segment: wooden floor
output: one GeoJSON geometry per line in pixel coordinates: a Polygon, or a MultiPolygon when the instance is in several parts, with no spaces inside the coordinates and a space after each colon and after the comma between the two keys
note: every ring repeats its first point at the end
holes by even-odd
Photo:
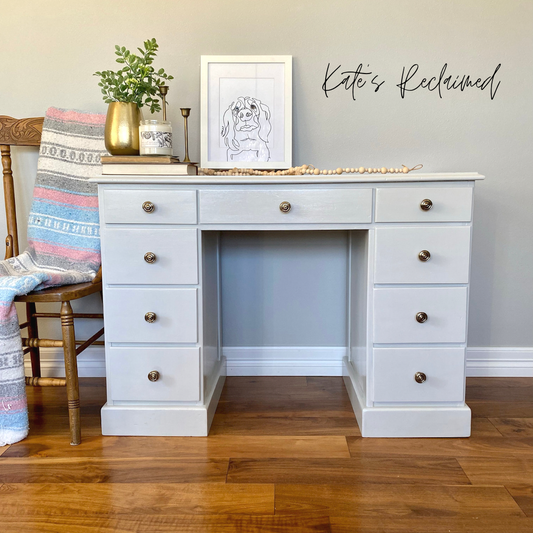
{"type": "Polygon", "coordinates": [[[228,378],[209,438],[125,437],[101,437],[99,411],[105,400],[104,380],[83,379],[81,394],[82,400],[83,443],[76,448],[69,445],[64,389],[28,389],[32,432],[24,442],[0,449],[0,529],[1,533],[56,532],[264,532],[398,532],[533,533],[533,378],[469,378],[466,395],[474,416],[472,437],[463,439],[361,439],[341,378],[240,378],[228,378]]]}

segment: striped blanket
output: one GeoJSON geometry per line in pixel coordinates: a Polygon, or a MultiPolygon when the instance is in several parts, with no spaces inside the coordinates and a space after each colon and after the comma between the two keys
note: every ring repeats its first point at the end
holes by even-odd
{"type": "Polygon", "coordinates": [[[100,264],[100,248],[98,202],[96,185],[88,182],[88,178],[100,173],[100,156],[105,153],[103,137],[106,115],[85,113],[51,108],[46,113],[43,129],[33,201],[28,223],[28,249],[20,255],[0,262],[0,446],[16,442],[26,437],[28,432],[28,420],[22,348],[17,314],[13,301],[15,296],[54,286],[87,282],[94,278],[100,264]]]}

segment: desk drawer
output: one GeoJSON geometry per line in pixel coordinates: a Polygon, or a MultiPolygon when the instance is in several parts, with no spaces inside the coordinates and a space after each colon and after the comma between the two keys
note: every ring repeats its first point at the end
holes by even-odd
{"type": "Polygon", "coordinates": [[[375,283],[468,283],[469,276],[470,254],[470,227],[466,226],[458,227],[430,227],[420,228],[410,227],[378,228],[376,234],[375,283]],[[429,252],[428,260],[425,252],[429,252]]]}
{"type": "Polygon", "coordinates": [[[197,288],[163,289],[139,288],[106,288],[104,299],[106,337],[109,342],[162,342],[193,343],[197,342],[197,288]],[[145,320],[146,313],[155,313],[156,317],[154,322],[150,323],[145,320]]]}
{"type": "Polygon", "coordinates": [[[458,221],[467,222],[471,220],[472,210],[472,202],[473,188],[459,188],[378,188],[376,190],[376,222],[447,222],[458,221]],[[430,210],[423,210],[420,203],[424,200],[431,200],[431,206],[430,210]]]}
{"type": "Polygon", "coordinates": [[[200,222],[206,224],[227,224],[231,223],[254,224],[340,223],[370,223],[372,215],[372,189],[323,189],[299,190],[233,190],[229,191],[211,190],[200,191],[200,222]],[[289,212],[282,212],[279,205],[287,201],[290,205],[289,212]]]}
{"type": "Polygon", "coordinates": [[[380,348],[374,350],[374,402],[464,402],[464,381],[465,377],[464,348],[380,348]],[[420,384],[414,379],[417,372],[423,373],[427,379],[420,384]]]}
{"type": "MultiPolygon", "coordinates": [[[[150,224],[196,224],[197,219],[196,204],[196,191],[164,189],[150,187],[139,189],[103,189],[104,216],[106,224],[115,223],[150,224]],[[143,206],[147,202],[153,204],[153,211],[147,212],[143,206]]],[[[144,206],[149,210],[149,206],[144,206]]]]}
{"type": "Polygon", "coordinates": [[[198,401],[200,396],[200,363],[199,348],[195,347],[180,348],[174,347],[111,347],[107,354],[107,367],[109,374],[109,385],[111,400],[118,401],[198,401]],[[148,374],[153,371],[158,373],[156,381],[149,381],[148,374]]]}
{"type": "Polygon", "coordinates": [[[103,258],[106,284],[198,284],[198,245],[196,229],[157,229],[123,228],[112,227],[106,228],[103,242],[103,258]],[[146,253],[155,253],[155,260],[146,253]]]}
{"type": "Polygon", "coordinates": [[[462,343],[466,341],[467,288],[463,287],[431,287],[426,288],[374,288],[374,343],[462,343]],[[427,320],[421,323],[416,320],[416,314],[423,311],[427,316],[427,320]]]}

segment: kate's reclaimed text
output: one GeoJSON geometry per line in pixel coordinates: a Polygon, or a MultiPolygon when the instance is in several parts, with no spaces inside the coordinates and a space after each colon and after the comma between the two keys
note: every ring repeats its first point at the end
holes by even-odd
{"type": "MultiPolygon", "coordinates": [[[[405,98],[407,92],[412,92],[420,90],[436,91],[442,100],[444,91],[458,90],[462,92],[468,89],[488,90],[492,101],[495,97],[501,82],[496,79],[502,64],[498,64],[491,75],[483,79],[479,77],[475,79],[467,74],[460,75],[447,74],[448,64],[444,63],[439,75],[428,78],[418,76],[419,67],[417,63],[408,68],[403,67],[401,75],[400,83],[395,86],[399,88],[401,99],[405,98]]],[[[356,101],[356,93],[371,88],[376,94],[385,83],[385,80],[380,80],[379,75],[368,68],[364,70],[361,63],[355,70],[341,70],[341,64],[333,69],[328,62],[322,88],[327,99],[330,92],[342,87],[351,94],[352,100],[356,101]]]]}

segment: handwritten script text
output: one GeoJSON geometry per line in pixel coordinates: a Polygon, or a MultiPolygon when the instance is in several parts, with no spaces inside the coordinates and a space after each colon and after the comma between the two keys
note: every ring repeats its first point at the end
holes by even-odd
{"type": "MultiPolygon", "coordinates": [[[[487,89],[492,101],[495,97],[501,82],[496,79],[502,64],[497,65],[492,74],[484,78],[471,76],[467,74],[448,74],[448,63],[444,64],[438,76],[424,77],[419,75],[420,66],[416,63],[407,68],[403,66],[400,81],[396,86],[399,90],[400,96],[403,100],[408,92],[414,92],[421,89],[437,93],[442,100],[444,91],[451,91],[458,90],[462,93],[468,89],[477,89],[481,91],[487,89]]],[[[376,94],[386,82],[379,79],[379,74],[374,73],[367,64],[366,70],[361,63],[353,70],[343,70],[340,65],[333,69],[328,62],[322,88],[327,99],[332,91],[342,88],[350,93],[352,100],[356,101],[356,95],[363,90],[373,89],[376,94]]]]}

